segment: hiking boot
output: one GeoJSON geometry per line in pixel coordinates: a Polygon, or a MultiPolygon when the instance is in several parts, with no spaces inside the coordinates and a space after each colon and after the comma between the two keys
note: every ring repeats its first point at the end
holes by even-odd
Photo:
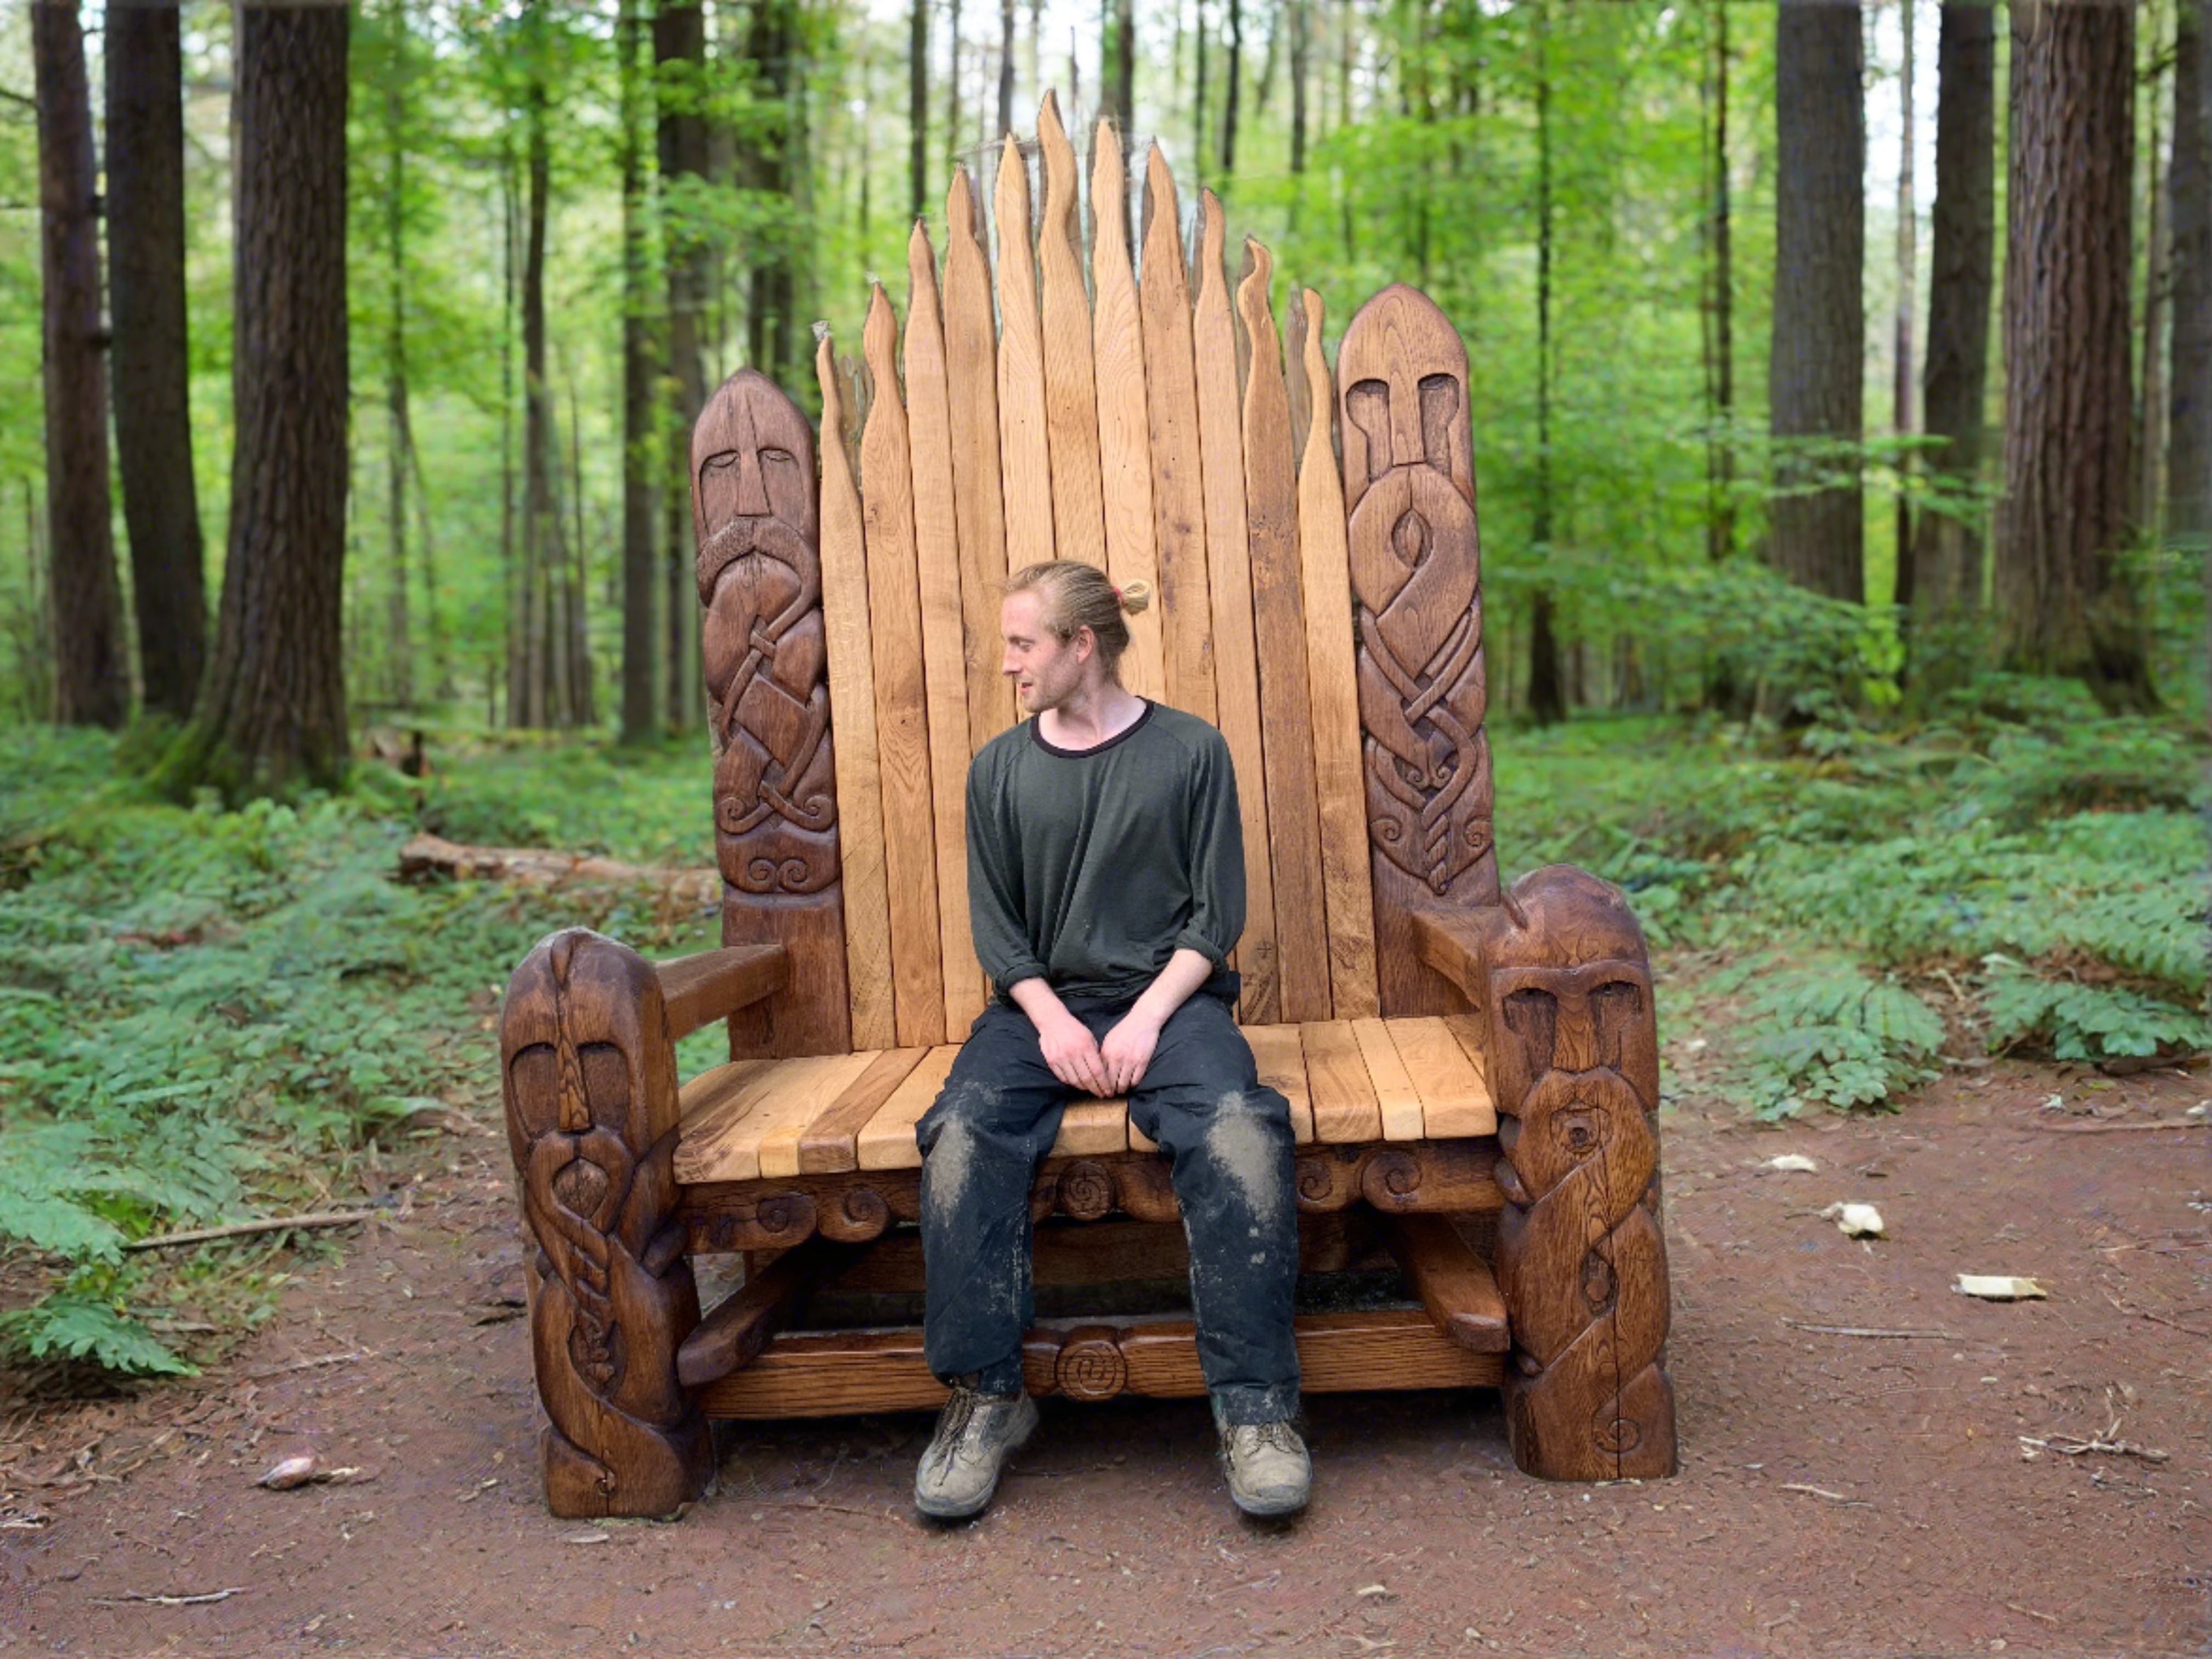
{"type": "Polygon", "coordinates": [[[1039,1423],[1037,1407],[1025,1393],[1003,1397],[987,1395],[966,1387],[956,1387],[940,1415],[933,1440],[920,1462],[915,1480],[915,1504],[922,1514],[939,1519],[964,1518],[979,1513],[990,1501],[1006,1459],[1027,1441],[1039,1423]]]}
{"type": "Polygon", "coordinates": [[[1232,1498],[1241,1510],[1254,1516],[1270,1517],[1293,1514],[1307,1506],[1311,1481],[1310,1460],[1302,1439],[1287,1419],[1256,1425],[1224,1425],[1221,1426],[1222,1456],[1232,1498]]]}

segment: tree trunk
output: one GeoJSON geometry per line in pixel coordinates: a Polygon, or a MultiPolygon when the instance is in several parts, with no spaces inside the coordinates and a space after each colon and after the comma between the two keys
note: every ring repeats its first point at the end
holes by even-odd
{"type": "Polygon", "coordinates": [[[2212,0],[2180,0],[2176,38],[2173,154],[2169,173],[2173,303],[2167,451],[2167,534],[2174,543],[2193,545],[2201,556],[2212,526],[2212,0]]]}
{"type": "Polygon", "coordinates": [[[699,107],[703,91],[705,42],[703,13],[696,0],[664,0],[653,25],[656,65],[659,75],[659,162],[663,187],[668,294],[668,343],[672,400],[665,436],[663,560],[665,721],[672,730],[692,730],[702,720],[693,573],[695,556],[690,498],[690,450],[692,428],[707,395],[698,328],[709,248],[693,203],[683,198],[701,186],[708,169],[708,127],[699,107]]]}
{"type": "Polygon", "coordinates": [[[1984,447],[1984,404],[1994,248],[1994,84],[1996,12],[1976,0],[1954,0],[1942,7],[1931,277],[1923,391],[1924,430],[1932,441],[1922,463],[1933,484],[1960,503],[1955,509],[1927,508],[1917,516],[1913,540],[1911,638],[1913,681],[1924,690],[1940,690],[1962,678],[1971,666],[1969,631],[1982,601],[1983,543],[1979,507],[1963,498],[1979,479],[1984,447]]]}
{"type": "MultiPolygon", "coordinates": [[[[1896,204],[1895,296],[1893,320],[1893,425],[1899,447],[1896,463],[1902,479],[1910,480],[1915,459],[1905,442],[1913,434],[1914,329],[1917,258],[1917,208],[1915,187],[1914,27],[1917,0],[1900,0],[1902,51],[1900,87],[1900,129],[1896,204]]],[[[1913,583],[1911,504],[1909,489],[1900,489],[1895,511],[1895,604],[1909,607],[1913,583]]]]}
{"type": "Polygon", "coordinates": [[[1711,169],[1711,404],[1709,414],[1712,434],[1708,448],[1708,556],[1717,565],[1734,555],[1735,535],[1734,450],[1732,192],[1729,144],[1729,52],[1726,0],[1711,0],[1712,50],[1711,79],[1712,115],[1711,169]]]}
{"type": "Polygon", "coordinates": [[[243,5],[236,9],[233,124],[234,168],[234,465],[229,537],[215,653],[192,720],[163,764],[163,784],[174,795],[211,783],[230,799],[341,784],[347,763],[342,605],[346,533],[348,362],[346,159],[349,13],[342,8],[243,5]]]}
{"type": "Polygon", "coordinates": [[[909,220],[921,219],[927,210],[927,101],[929,33],[929,0],[913,0],[909,33],[909,220]]]}
{"type": "Polygon", "coordinates": [[[1998,526],[1996,596],[2008,663],[2026,672],[2080,674],[2106,708],[2144,708],[2154,702],[2139,607],[2119,562],[2128,526],[2131,408],[2129,316],[2134,20],[2130,9],[2015,0],[2011,10],[2010,151],[2004,307],[2006,368],[2006,489],[1998,526]]]}
{"type": "Polygon", "coordinates": [[[1771,429],[1778,447],[1769,559],[1793,584],[1853,603],[1864,601],[1863,502],[1857,447],[1862,439],[1863,394],[1864,127],[1861,15],[1844,0],[1779,0],[1775,65],[1778,149],[1775,278],[1770,379],[1771,429]]]}
{"type": "Polygon", "coordinates": [[[205,659],[206,604],[204,552],[191,458],[185,273],[184,159],[179,12],[165,6],[112,5],[106,22],[106,180],[117,454],[133,574],[133,592],[145,705],[183,721],[191,715],[205,659]]]}
{"type": "Polygon", "coordinates": [[[2131,450],[2137,471],[2130,520],[2154,544],[2160,537],[2160,472],[2166,449],[2166,391],[2165,342],[2171,265],[2160,126],[2163,103],[2160,85],[2166,64],[2159,59],[2158,30],[2150,30],[2149,52],[2154,62],[2138,72],[2148,105],[2145,188],[2142,199],[2147,205],[2144,301],[2142,335],[2142,393],[2131,450]]]}
{"type": "Polygon", "coordinates": [[[1227,0],[1227,51],[1220,169],[1222,187],[1225,189],[1233,180],[1241,97],[1243,36],[1243,0],[1227,0]]]}
{"type": "Polygon", "coordinates": [[[1001,49],[997,88],[996,137],[1001,138],[1012,129],[1015,86],[1016,0],[1000,0],[1001,49]]]}
{"type": "MultiPolygon", "coordinates": [[[[1308,136],[1309,71],[1310,57],[1310,0],[1289,0],[1290,72],[1291,85],[1291,113],[1289,161],[1290,171],[1296,177],[1305,171],[1308,136]]],[[[1297,198],[1294,195],[1291,205],[1295,212],[1297,198]]]]}
{"type": "Polygon", "coordinates": [[[647,280],[646,178],[641,130],[644,117],[641,0],[622,0],[617,25],[623,252],[623,632],[621,737],[624,743],[646,742],[659,729],[659,563],[656,535],[659,506],[655,488],[659,452],[654,419],[657,367],[653,356],[647,280]]]}
{"type": "MultiPolygon", "coordinates": [[[[1531,538],[1536,559],[1549,565],[1553,536],[1550,435],[1553,235],[1551,90],[1548,58],[1548,0],[1538,0],[1534,28],[1535,54],[1534,79],[1538,162],[1537,364],[1537,424],[1535,500],[1531,538]]],[[[1549,580],[1542,580],[1535,590],[1531,616],[1530,711],[1538,724],[1555,724],[1565,718],[1567,703],[1565,669],[1555,631],[1553,596],[1549,580]]]]}
{"type": "Polygon", "coordinates": [[[82,27],[75,0],[40,0],[30,7],[39,141],[44,306],[44,383],[51,593],[57,644],[57,718],[64,723],[119,726],[129,713],[130,691],[114,556],[108,468],[107,416],[94,139],[82,27]]]}
{"type": "Polygon", "coordinates": [[[1106,0],[1103,9],[1105,23],[1102,41],[1103,113],[1115,123],[1126,149],[1133,129],[1134,23],[1133,0],[1106,0]]]}
{"type": "Polygon", "coordinates": [[[525,245],[521,303],[524,349],[523,531],[532,671],[528,691],[529,726],[567,729],[578,722],[571,653],[570,589],[564,531],[556,495],[557,434],[548,379],[544,279],[550,194],[549,92],[542,28],[544,12],[534,6],[525,16],[541,26],[531,59],[525,102],[526,130],[525,245]]]}
{"type": "Polygon", "coordinates": [[[945,141],[947,176],[957,163],[961,133],[961,54],[963,44],[961,25],[961,0],[948,0],[948,69],[945,88],[946,112],[945,141]]]}
{"type": "Polygon", "coordinates": [[[528,574],[518,556],[514,419],[514,369],[520,210],[516,160],[510,131],[501,141],[501,188],[502,218],[502,317],[501,337],[501,531],[502,592],[507,608],[505,639],[506,724],[514,728],[531,725],[527,714],[527,609],[528,574]]]}
{"type": "MultiPolygon", "coordinates": [[[[742,180],[750,187],[781,200],[791,197],[798,182],[791,162],[798,136],[791,114],[798,95],[799,16],[792,0],[757,0],[752,9],[748,53],[756,79],[757,125],[762,139],[749,145],[742,180]]],[[[796,283],[792,242],[795,225],[762,239],[749,276],[748,362],[780,384],[788,384],[795,374],[796,283]]]]}
{"type": "Polygon", "coordinates": [[[1193,152],[1196,186],[1202,188],[1206,184],[1209,149],[1206,111],[1208,86],[1208,39],[1206,0],[1194,0],[1195,32],[1194,77],[1193,152]]]}
{"type": "Polygon", "coordinates": [[[383,21],[386,52],[383,106],[386,167],[384,210],[388,307],[386,348],[387,426],[387,535],[390,557],[386,657],[389,668],[386,695],[393,704],[404,708],[413,702],[407,550],[407,455],[411,444],[406,349],[404,76],[407,40],[406,0],[390,0],[383,21]]]}

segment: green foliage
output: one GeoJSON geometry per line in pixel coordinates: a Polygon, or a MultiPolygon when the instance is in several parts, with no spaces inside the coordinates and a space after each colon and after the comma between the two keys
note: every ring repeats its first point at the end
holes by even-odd
{"type": "Polygon", "coordinates": [[[1893,1107],[1894,1095],[1935,1075],[1930,1062],[1945,1039],[1943,1020],[1917,994],[1891,981],[1870,976],[1846,958],[1819,957],[1796,963],[1763,956],[1741,964],[1709,988],[1743,992],[1744,1025],[1735,1035],[1736,1058],[1726,1090],[1738,1103],[1764,1119],[1793,1116],[1810,1103],[1840,1108],[1893,1107]]]}
{"type": "Polygon", "coordinates": [[[2124,987],[2039,978],[2010,958],[1991,955],[1985,1000],[1991,1048],[2033,1045],[2063,1060],[2094,1061],[2119,1057],[2140,1058],[2199,1051],[2212,1046],[2212,1020],[2124,987]]]}
{"type": "Polygon", "coordinates": [[[170,1350],[118,1302],[87,1294],[82,1274],[72,1277],[69,1286],[46,1297],[35,1306],[0,1316],[0,1342],[20,1349],[33,1359],[64,1358],[88,1361],[106,1370],[135,1375],[193,1375],[198,1369],[170,1350]]]}

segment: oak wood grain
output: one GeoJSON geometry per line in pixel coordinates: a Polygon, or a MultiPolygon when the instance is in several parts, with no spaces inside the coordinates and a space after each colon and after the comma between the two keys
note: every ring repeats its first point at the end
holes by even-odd
{"type": "Polygon", "coordinates": [[[944,325],[963,609],[971,754],[1013,722],[1015,709],[1010,684],[1000,672],[1000,599],[1008,569],[1000,446],[996,334],[990,268],[982,244],[981,208],[965,167],[956,168],[946,200],[947,245],[945,261],[944,325]]]}
{"type": "Polygon", "coordinates": [[[1046,417],[1044,353],[1034,250],[1028,170],[1020,147],[1010,132],[1002,144],[994,192],[998,292],[1000,331],[996,362],[1000,459],[1006,554],[1010,570],[1054,557],[1052,476],[1046,417]]]}
{"type": "Polygon", "coordinates": [[[1391,1141],[1419,1140],[1424,1133],[1423,1102],[1384,1021],[1378,1018],[1362,1018],[1351,1022],[1381,1112],[1382,1138],[1391,1141]]]}
{"type": "Polygon", "coordinates": [[[932,1048],[898,1086],[887,1096],[881,1108],[859,1133],[855,1146],[861,1170],[919,1170],[923,1160],[915,1140],[915,1127],[941,1091],[958,1050],[957,1045],[948,1044],[932,1048]]]}
{"type": "Polygon", "coordinates": [[[1351,1022],[1306,1022],[1300,1028],[1317,1140],[1332,1145],[1380,1139],[1382,1131],[1381,1108],[1357,1036],[1351,1022]]]}
{"type": "Polygon", "coordinates": [[[858,1170],[857,1135],[929,1051],[919,1047],[885,1050],[872,1055],[867,1067],[807,1126],[798,1144],[800,1174],[832,1174],[858,1170]]]}
{"type": "Polygon", "coordinates": [[[1247,1027],[1243,1033],[1252,1049],[1261,1081],[1284,1094],[1289,1103],[1294,1140],[1301,1146],[1316,1140],[1316,1127],[1300,1027],[1292,1024],[1247,1027]]]}
{"type": "Polygon", "coordinates": [[[817,1237],[765,1266],[714,1309],[681,1344],[678,1354],[678,1377],[685,1388],[698,1389],[744,1368],[757,1357],[777,1330],[784,1326],[819,1280],[835,1272],[851,1251],[817,1237]]]}
{"type": "Polygon", "coordinates": [[[1510,1347],[1506,1306],[1490,1269],[1445,1215],[1390,1216],[1384,1224],[1390,1250],[1439,1330],[1460,1346],[1474,1352],[1503,1354],[1510,1347]]]}
{"type": "MultiPolygon", "coordinates": [[[[1496,1112],[1482,1076],[1447,1018],[1413,1018],[1384,1022],[1421,1099],[1423,1134],[1431,1139],[1488,1135],[1497,1133],[1496,1112]]],[[[1472,1017],[1461,1016],[1471,1032],[1474,1026],[1472,1017]]]]}
{"type": "Polygon", "coordinates": [[[671,1042],[782,988],[789,978],[789,955],[781,944],[723,948],[663,962],[656,965],[671,1042]]]}
{"type": "Polygon", "coordinates": [[[1043,209],[1037,238],[1042,292],[1046,421],[1050,450],[1054,545],[1057,556],[1106,568],[1097,393],[1092,356],[1091,321],[1080,255],[1077,163],[1060,118],[1055,94],[1048,92],[1038,113],[1037,137],[1045,182],[1043,209]]]}

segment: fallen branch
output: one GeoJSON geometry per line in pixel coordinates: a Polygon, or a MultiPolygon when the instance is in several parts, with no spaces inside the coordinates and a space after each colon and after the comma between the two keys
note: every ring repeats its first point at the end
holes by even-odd
{"type": "Polygon", "coordinates": [[[2118,1437],[2120,1423],[2117,1418],[2106,1429],[2090,1438],[2054,1433],[2043,1437],[2018,1436],[2025,1456],[2031,1456],[2046,1449],[2064,1456],[2099,1454],[2136,1457],[2155,1464],[2169,1461],[2169,1452],[2118,1437]]]}
{"type": "Polygon", "coordinates": [[[1784,1318],[1782,1322],[1786,1326],[1809,1333],[1858,1338],[1960,1340],[1955,1334],[1942,1329],[1906,1328],[1895,1328],[1813,1324],[1784,1318]]]}
{"type": "Polygon", "coordinates": [[[2129,1132],[2145,1132],[2198,1128],[2212,1124],[2212,1118],[2199,1119],[2181,1118],[2152,1121],[2097,1121],[2083,1124],[2034,1123],[2024,1126],[2014,1126],[2039,1132],[2073,1134],[2129,1132]]]}
{"type": "Polygon", "coordinates": [[[244,1587],[234,1587],[205,1593],[185,1595],[149,1595],[130,1591],[118,1596],[92,1598],[96,1605],[114,1606],[127,1604],[144,1604],[166,1607],[180,1607],[220,1602],[239,1594],[246,1593],[244,1587]]]}
{"type": "Polygon", "coordinates": [[[141,1251],[181,1246],[227,1238],[295,1230],[312,1230],[348,1225],[378,1218],[381,1212],[372,1210],[316,1212],[229,1224],[219,1226],[157,1235],[125,1243],[125,1251],[141,1251]]]}
{"type": "Polygon", "coordinates": [[[1845,1495],[1809,1485],[1798,1483],[1782,1483],[1778,1489],[1782,1491],[1802,1493],[1847,1506],[1873,1507],[1870,1502],[1850,1498],[1845,1495]]]}
{"type": "Polygon", "coordinates": [[[376,1357],[374,1351],[362,1350],[307,1358],[269,1369],[246,1374],[241,1381],[256,1382],[325,1366],[349,1363],[376,1357]]]}
{"type": "Polygon", "coordinates": [[[404,879],[417,880],[433,876],[491,880],[542,886],[576,884],[647,885],[659,889],[672,900],[703,908],[720,902],[722,878],[715,869],[635,866],[599,856],[544,849],[464,846],[434,836],[421,835],[404,845],[399,856],[399,873],[404,879]]]}

